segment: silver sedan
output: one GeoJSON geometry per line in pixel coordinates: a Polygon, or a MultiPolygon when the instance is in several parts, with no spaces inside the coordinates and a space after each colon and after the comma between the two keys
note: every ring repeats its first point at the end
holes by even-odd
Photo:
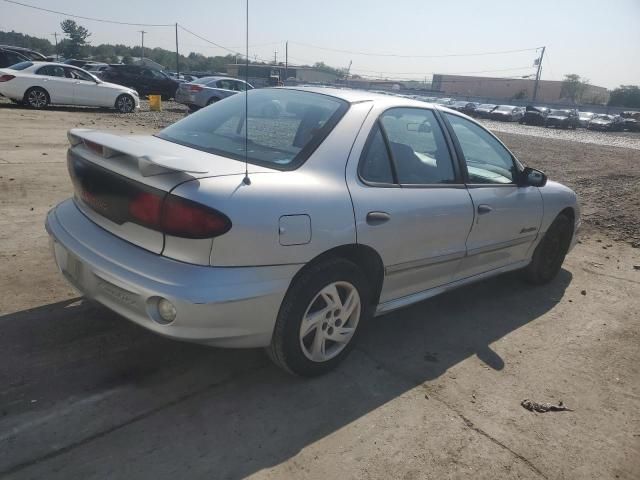
{"type": "Polygon", "coordinates": [[[271,88],[248,92],[249,132],[246,136],[245,95],[235,95],[179,121],[154,136],[123,136],[83,128],[69,131],[68,167],[76,194],[49,211],[46,222],[56,261],[63,274],[80,292],[136,323],[165,336],[224,347],[266,347],[273,361],[298,375],[318,375],[336,366],[351,350],[363,325],[374,315],[382,315],[468,283],[513,270],[521,270],[524,278],[535,284],[550,282],[557,274],[580,228],[580,211],[574,192],[535,169],[523,166],[495,136],[472,119],[450,109],[413,100],[356,91],[319,88],[271,88]]]}
{"type": "Polygon", "coordinates": [[[200,78],[192,82],[181,83],[176,90],[175,99],[178,102],[186,105],[193,111],[211,104],[242,91],[254,89],[251,85],[243,81],[234,78],[214,76],[200,78]]]}

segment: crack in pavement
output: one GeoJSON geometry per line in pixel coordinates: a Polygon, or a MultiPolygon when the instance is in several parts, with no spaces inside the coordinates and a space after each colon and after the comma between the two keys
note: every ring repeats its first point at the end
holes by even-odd
{"type": "Polygon", "coordinates": [[[548,480],[548,477],[540,470],[528,459],[515,451],[505,444],[475,424],[456,408],[448,403],[437,395],[427,389],[426,385],[422,382],[405,375],[401,373],[395,372],[386,365],[375,358],[373,355],[359,347],[353,349],[363,354],[388,373],[418,386],[427,392],[430,398],[432,397],[438,402],[456,414],[462,421],[465,426],[477,433],[508,452],[527,466],[538,475],[544,479],[548,480]]]}
{"type": "MultiPolygon", "coordinates": [[[[20,463],[0,472],[1,477],[9,476],[31,466],[36,465],[61,455],[106,436],[120,429],[138,422],[150,417],[155,414],[179,404],[183,402],[197,397],[216,387],[223,386],[237,379],[237,376],[229,375],[229,376],[191,392],[181,396],[171,401],[134,416],[128,420],[80,439],[72,443],[54,450],[40,457],[20,463]]],[[[250,373],[254,373],[269,366],[271,366],[266,364],[259,367],[239,372],[240,374],[250,373]]]]}

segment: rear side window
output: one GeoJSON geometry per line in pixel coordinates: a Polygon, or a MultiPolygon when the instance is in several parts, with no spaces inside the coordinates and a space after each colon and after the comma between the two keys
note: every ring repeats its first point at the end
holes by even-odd
{"type": "Polygon", "coordinates": [[[383,184],[390,184],[394,183],[393,173],[391,167],[391,162],[383,135],[378,123],[376,123],[364,151],[359,167],[360,177],[367,182],[383,184]]]}
{"type": "Polygon", "coordinates": [[[65,70],[63,67],[55,65],[49,65],[42,67],[36,71],[36,75],[41,75],[57,77],[65,77],[65,70]]]}
{"type": "Polygon", "coordinates": [[[315,93],[281,89],[257,89],[248,92],[248,123],[245,118],[245,95],[233,95],[183,119],[160,132],[158,136],[163,139],[201,150],[241,160],[245,159],[245,133],[248,124],[248,162],[284,170],[296,168],[307,159],[326,137],[348,109],[348,103],[334,97],[315,93]]]}
{"type": "Polygon", "coordinates": [[[432,111],[418,108],[393,108],[386,111],[379,119],[387,139],[399,184],[414,185],[439,184],[455,183],[455,175],[452,161],[443,132],[432,111]]]}

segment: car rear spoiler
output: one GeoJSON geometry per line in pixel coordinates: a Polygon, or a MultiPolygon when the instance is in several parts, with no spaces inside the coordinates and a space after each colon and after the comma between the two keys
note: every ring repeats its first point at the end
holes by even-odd
{"type": "Polygon", "coordinates": [[[72,147],[83,144],[88,148],[106,158],[110,158],[115,156],[124,155],[134,158],[138,163],[138,167],[142,176],[149,176],[172,172],[181,172],[197,174],[207,173],[208,169],[203,169],[202,163],[185,157],[170,156],[165,154],[158,148],[154,149],[140,143],[129,137],[88,129],[71,129],[68,133],[68,138],[72,147]]]}

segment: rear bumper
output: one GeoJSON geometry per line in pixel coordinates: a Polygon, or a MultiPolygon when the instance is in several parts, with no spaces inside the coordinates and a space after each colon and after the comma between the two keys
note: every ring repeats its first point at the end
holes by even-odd
{"type": "Polygon", "coordinates": [[[127,242],[102,229],[84,216],[70,199],[49,211],[45,225],[50,236],[56,263],[67,280],[85,296],[94,300],[132,321],[159,334],[173,338],[226,347],[261,347],[269,344],[279,309],[291,280],[301,266],[297,265],[223,268],[194,265],[180,262],[157,255],[127,242]],[[175,306],[177,313],[175,320],[169,324],[159,324],[156,306],[159,298],[165,298],[175,306]]]}
{"type": "Polygon", "coordinates": [[[175,95],[175,101],[179,103],[187,105],[191,105],[195,103],[195,95],[190,94],[183,92],[180,90],[178,90],[175,95]]]}

